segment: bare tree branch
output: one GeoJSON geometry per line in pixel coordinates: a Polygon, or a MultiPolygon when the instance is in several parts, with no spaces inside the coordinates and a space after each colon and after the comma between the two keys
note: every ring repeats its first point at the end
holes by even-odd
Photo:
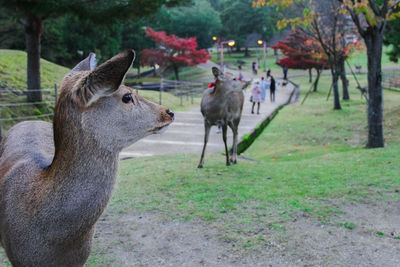
{"type": "MultiPolygon", "coordinates": [[[[396,0],[389,8],[387,6],[382,9],[382,13],[382,17],[384,20],[380,29],[382,32],[385,30],[388,20],[388,19],[391,15],[395,9],[395,8],[400,2],[400,0],[396,0]],[[384,9],[385,11],[385,13],[383,13],[384,9]]],[[[387,2],[389,1],[385,1],[385,4],[389,3],[387,2]]]]}
{"type": "MultiPolygon", "coordinates": [[[[381,10],[379,10],[379,8],[374,1],[375,0],[370,0],[368,1],[370,5],[370,6],[373,11],[375,15],[376,16],[381,16],[381,10]]],[[[384,6],[385,4],[387,5],[388,0],[384,0],[384,6]]]]}

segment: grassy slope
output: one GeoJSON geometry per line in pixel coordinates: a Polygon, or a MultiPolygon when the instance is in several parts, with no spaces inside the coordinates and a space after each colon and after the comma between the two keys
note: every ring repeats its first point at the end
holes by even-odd
{"type": "MultiPolygon", "coordinates": [[[[26,90],[26,52],[22,51],[0,49],[0,87],[7,87],[19,90],[26,90]]],[[[45,91],[43,94],[48,96],[43,98],[49,103],[45,105],[10,107],[2,107],[0,111],[0,118],[12,118],[52,113],[54,104],[53,99],[53,92],[45,91]]],[[[69,72],[69,69],[42,59],[41,60],[41,74],[42,88],[53,88],[55,83],[59,84],[65,74],[69,72]]],[[[199,104],[200,98],[194,98],[194,105],[184,97],[181,106],[180,98],[168,93],[164,93],[162,97],[162,103],[172,110],[177,111],[187,110],[199,104]]],[[[26,97],[17,97],[10,94],[4,95],[3,93],[1,103],[22,103],[26,102],[26,97]]],[[[140,94],[152,101],[159,103],[159,93],[151,91],[141,91],[140,94]]],[[[19,121],[5,121],[1,123],[3,131],[7,130],[19,121]]],[[[39,119],[47,120],[51,119],[47,117],[39,119]]]]}
{"type": "MultiPolygon", "coordinates": [[[[53,89],[55,83],[59,84],[64,75],[68,73],[69,69],[50,62],[43,59],[41,59],[41,76],[42,88],[51,89],[48,91],[43,91],[43,98],[46,104],[38,105],[28,105],[9,107],[2,107],[0,110],[0,118],[6,119],[29,116],[53,113],[54,99],[54,94],[53,89]]],[[[26,90],[26,81],[27,77],[26,66],[27,63],[26,52],[22,51],[0,49],[0,88],[7,87],[21,91],[26,90]]],[[[1,103],[22,103],[26,102],[26,98],[23,96],[18,97],[12,94],[1,94],[1,103]]],[[[11,121],[2,121],[2,129],[7,130],[18,121],[11,121]]],[[[42,120],[49,120],[49,117],[43,117],[42,120]]]]}
{"type": "MultiPolygon", "coordinates": [[[[15,89],[26,89],[26,75],[27,77],[26,68],[27,61],[26,56],[26,52],[22,51],[14,50],[10,50],[0,49],[0,87],[9,87],[15,89]]],[[[41,76],[42,88],[53,88],[55,83],[59,83],[66,73],[68,73],[69,69],[65,67],[55,64],[41,58],[41,76]]]]}

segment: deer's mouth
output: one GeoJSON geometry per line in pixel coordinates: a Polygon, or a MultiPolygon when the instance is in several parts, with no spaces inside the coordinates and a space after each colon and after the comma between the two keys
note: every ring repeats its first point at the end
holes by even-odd
{"type": "Polygon", "coordinates": [[[174,113],[168,109],[165,109],[161,114],[160,112],[159,125],[151,130],[149,131],[153,134],[159,134],[165,131],[168,126],[174,121],[174,113]]]}
{"type": "Polygon", "coordinates": [[[156,127],[149,131],[153,134],[160,134],[164,132],[165,132],[165,131],[172,122],[170,122],[166,124],[161,126],[156,127]]]}

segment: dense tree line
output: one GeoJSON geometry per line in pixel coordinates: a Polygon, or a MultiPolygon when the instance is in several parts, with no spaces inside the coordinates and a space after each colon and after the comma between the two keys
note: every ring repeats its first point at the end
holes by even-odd
{"type": "MultiPolygon", "coordinates": [[[[40,73],[40,60],[42,52],[42,40],[44,31],[46,30],[45,23],[52,19],[63,19],[69,16],[80,19],[79,27],[85,28],[84,22],[88,22],[98,26],[106,25],[110,30],[105,37],[109,36],[116,24],[123,23],[134,22],[142,18],[155,13],[161,6],[173,6],[189,1],[187,0],[163,0],[147,1],[137,0],[117,1],[109,0],[97,1],[89,0],[85,1],[79,0],[43,0],[39,1],[25,0],[0,0],[0,5],[4,10],[4,14],[12,19],[18,22],[22,25],[25,39],[25,48],[27,52],[27,77],[28,101],[33,102],[38,102],[42,101],[40,73]]],[[[58,24],[58,20],[49,26],[54,30],[63,34],[64,24],[60,23],[61,29],[56,27],[58,24]]],[[[95,40],[99,34],[97,32],[95,40]]],[[[90,35],[85,32],[84,35],[90,35]]],[[[80,55],[79,51],[75,51],[80,55]]]]}
{"type": "MultiPolygon", "coordinates": [[[[172,7],[163,6],[152,15],[148,17],[140,17],[136,16],[132,19],[107,19],[103,21],[94,16],[90,17],[80,13],[70,12],[62,16],[51,15],[43,21],[43,31],[41,41],[41,57],[65,66],[71,66],[84,57],[91,51],[95,51],[100,61],[110,57],[123,49],[130,48],[140,51],[146,48],[151,48],[155,45],[151,40],[145,37],[143,26],[149,26],[157,30],[163,30],[170,34],[174,34],[183,38],[196,37],[199,48],[208,48],[213,46],[212,36],[217,36],[223,39],[235,39],[238,51],[247,46],[246,41],[247,34],[256,33],[261,35],[264,40],[268,40],[274,33],[277,19],[272,8],[253,9],[251,5],[251,0],[194,0],[190,1],[175,1],[182,3],[178,6],[172,7]]],[[[10,9],[2,5],[0,9],[0,48],[4,48],[26,50],[24,27],[20,22],[20,18],[14,8],[10,9]]],[[[111,13],[108,17],[119,15],[111,13]]],[[[135,60],[137,68],[139,60],[135,60]]]]}

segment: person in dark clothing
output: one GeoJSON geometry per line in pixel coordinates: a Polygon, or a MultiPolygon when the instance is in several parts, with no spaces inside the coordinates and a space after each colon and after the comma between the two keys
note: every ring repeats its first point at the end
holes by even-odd
{"type": "Polygon", "coordinates": [[[254,75],[257,75],[258,65],[256,62],[252,62],[252,70],[254,75]]]}
{"type": "Polygon", "coordinates": [[[286,80],[287,80],[288,68],[287,67],[283,67],[283,75],[284,75],[283,79],[286,80]]]}
{"type": "Polygon", "coordinates": [[[271,102],[275,102],[275,96],[276,84],[275,80],[273,76],[270,76],[270,82],[271,80],[270,89],[270,98],[271,102]]]}

